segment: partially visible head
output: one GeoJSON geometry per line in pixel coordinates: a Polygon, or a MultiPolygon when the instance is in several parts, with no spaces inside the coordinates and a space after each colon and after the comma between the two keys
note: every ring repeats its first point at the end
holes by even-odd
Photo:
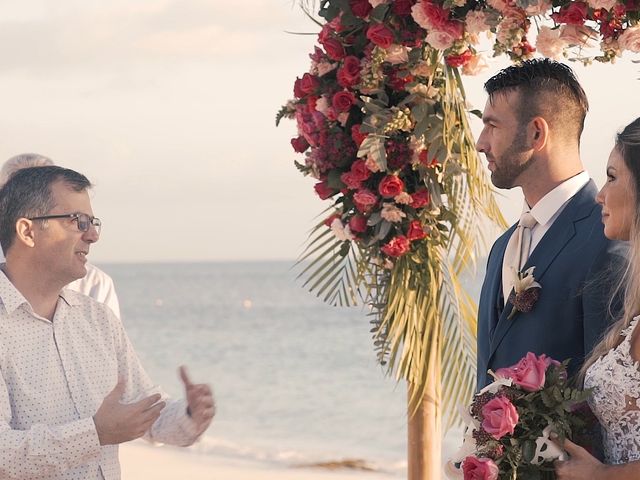
{"type": "Polygon", "coordinates": [[[637,118],[623,129],[616,137],[615,145],[611,151],[607,165],[607,180],[596,198],[603,208],[604,233],[608,238],[618,240],[632,240],[636,246],[640,246],[640,203],[640,118],[637,118]]]}
{"type": "Polygon", "coordinates": [[[586,95],[571,69],[566,65],[547,59],[534,59],[502,70],[485,83],[485,89],[489,96],[483,116],[484,127],[477,143],[478,150],[486,154],[493,184],[499,188],[512,188],[521,184],[520,176],[536,161],[535,152],[551,140],[556,144],[578,149],[588,106],[586,95]]]}
{"type": "Polygon", "coordinates": [[[10,158],[3,164],[0,170],[0,187],[2,187],[15,172],[24,168],[48,166],[54,165],[54,162],[50,158],[34,153],[26,153],[17,155],[10,158]]]}
{"type": "Polygon", "coordinates": [[[98,232],[92,226],[87,232],[80,232],[77,221],[71,218],[59,218],[47,220],[30,220],[31,218],[48,215],[62,215],[74,213],[82,213],[93,216],[88,191],[92,185],[85,176],[72,170],[56,166],[22,168],[14,173],[0,190],[0,244],[8,259],[13,248],[21,248],[39,262],[49,267],[51,271],[61,273],[67,283],[86,274],[85,263],[90,244],[98,240],[98,232]]]}

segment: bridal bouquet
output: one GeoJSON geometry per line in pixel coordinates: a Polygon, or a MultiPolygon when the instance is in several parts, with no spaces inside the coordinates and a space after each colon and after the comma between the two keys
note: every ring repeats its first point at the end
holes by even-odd
{"type": "Polygon", "coordinates": [[[476,394],[471,405],[463,414],[467,426],[463,446],[448,465],[448,475],[453,478],[492,480],[553,478],[553,460],[563,458],[564,453],[551,438],[561,444],[564,438],[574,438],[589,425],[588,414],[582,413],[589,392],[570,387],[567,380],[566,362],[562,364],[544,355],[537,356],[530,352],[514,366],[500,369],[493,373],[495,381],[476,394]]]}

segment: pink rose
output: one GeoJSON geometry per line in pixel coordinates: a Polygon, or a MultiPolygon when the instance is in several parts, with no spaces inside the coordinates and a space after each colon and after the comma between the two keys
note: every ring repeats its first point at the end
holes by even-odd
{"type": "Polygon", "coordinates": [[[558,363],[545,355],[538,357],[532,352],[528,352],[518,363],[513,366],[496,370],[496,375],[512,379],[515,384],[519,386],[524,390],[530,392],[537,391],[543,388],[546,380],[546,371],[548,366],[553,362],[558,363]]]}
{"type": "Polygon", "coordinates": [[[328,56],[333,60],[340,60],[345,57],[346,53],[344,47],[340,41],[334,38],[330,37],[325,40],[322,44],[328,56]]]}
{"type": "Polygon", "coordinates": [[[356,56],[348,56],[344,58],[343,65],[337,70],[337,81],[343,88],[348,88],[353,86],[360,82],[360,72],[361,68],[360,61],[356,56]]]}
{"type": "Polygon", "coordinates": [[[333,96],[332,101],[332,106],[336,112],[347,112],[355,102],[355,98],[352,92],[348,91],[339,91],[333,96]]]}
{"type": "Polygon", "coordinates": [[[316,183],[315,187],[314,188],[319,197],[323,200],[327,199],[334,195],[336,192],[335,190],[329,187],[326,181],[316,183]]]}
{"type": "Polygon", "coordinates": [[[481,411],[483,419],[482,424],[482,428],[489,434],[497,440],[508,434],[512,435],[519,419],[517,411],[513,404],[505,396],[498,396],[489,401],[483,406],[481,411]]]}
{"type": "Polygon", "coordinates": [[[362,18],[366,18],[370,12],[373,8],[368,0],[349,0],[350,7],[353,14],[358,17],[362,18]]]}
{"type": "Polygon", "coordinates": [[[367,31],[366,36],[371,42],[380,47],[384,49],[389,48],[393,44],[394,40],[394,35],[392,31],[387,28],[384,24],[374,24],[369,27],[367,31]]]}
{"type": "Polygon", "coordinates": [[[366,231],[367,227],[367,220],[364,216],[360,215],[354,215],[349,221],[349,227],[352,232],[362,233],[366,231]]]}
{"type": "Polygon", "coordinates": [[[366,212],[370,210],[378,201],[378,197],[374,193],[366,189],[362,189],[355,193],[353,197],[354,203],[357,209],[361,212],[366,212]]]}
{"type": "Polygon", "coordinates": [[[464,476],[464,480],[497,480],[498,478],[499,470],[494,461],[488,458],[480,458],[473,456],[469,456],[464,459],[462,468],[464,476]]]}
{"type": "Polygon", "coordinates": [[[396,196],[402,192],[404,188],[404,183],[398,176],[394,175],[387,175],[379,184],[378,190],[381,195],[386,198],[392,198],[396,196]]]}
{"type": "Polygon", "coordinates": [[[413,220],[415,221],[410,222],[407,232],[407,238],[411,241],[420,240],[426,237],[426,233],[423,228],[421,223],[417,220],[413,220]]]}
{"type": "Polygon", "coordinates": [[[387,255],[391,257],[399,257],[405,254],[409,251],[410,247],[410,242],[408,238],[402,235],[398,235],[400,236],[395,237],[382,247],[381,246],[381,251],[387,255]]]}
{"type": "Polygon", "coordinates": [[[452,29],[448,30],[432,30],[428,33],[426,37],[426,41],[434,48],[441,50],[446,50],[450,48],[454,45],[455,41],[461,37],[455,30],[452,29]]]}

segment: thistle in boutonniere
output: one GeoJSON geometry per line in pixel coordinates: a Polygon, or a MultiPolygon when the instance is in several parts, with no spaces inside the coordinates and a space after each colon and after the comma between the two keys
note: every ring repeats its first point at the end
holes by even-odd
{"type": "Polygon", "coordinates": [[[514,317],[517,312],[530,312],[540,297],[541,285],[536,281],[533,274],[535,267],[533,266],[523,272],[519,272],[512,268],[514,280],[514,291],[510,294],[508,301],[514,306],[508,317],[509,320],[514,317]]]}

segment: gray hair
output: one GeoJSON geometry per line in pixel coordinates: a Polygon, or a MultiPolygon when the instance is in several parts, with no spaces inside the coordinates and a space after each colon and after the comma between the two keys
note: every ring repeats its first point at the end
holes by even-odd
{"type": "Polygon", "coordinates": [[[50,166],[54,165],[54,162],[49,158],[39,154],[33,153],[23,153],[9,158],[2,166],[0,170],[0,188],[4,185],[15,172],[24,168],[50,166]]]}

